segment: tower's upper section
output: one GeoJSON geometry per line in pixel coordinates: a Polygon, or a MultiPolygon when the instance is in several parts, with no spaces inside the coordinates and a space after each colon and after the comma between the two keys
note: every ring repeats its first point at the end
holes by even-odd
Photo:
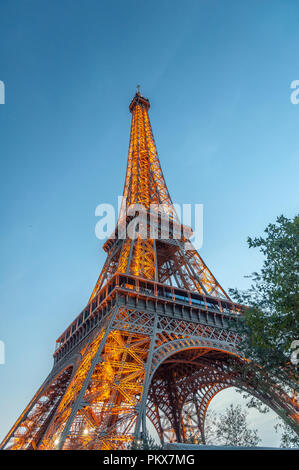
{"type": "Polygon", "coordinates": [[[139,89],[129,105],[132,116],[128,157],[126,176],[123,194],[124,198],[120,216],[124,213],[125,208],[137,204],[141,204],[148,211],[152,204],[157,204],[165,209],[163,210],[172,217],[176,218],[173,206],[161,168],[148,113],[150,106],[149,100],[141,95],[139,89]]]}
{"type": "Polygon", "coordinates": [[[132,115],[127,167],[122,204],[116,228],[103,247],[107,254],[107,260],[91,296],[91,300],[106,282],[116,273],[125,273],[142,279],[146,279],[169,285],[175,285],[186,290],[199,292],[207,295],[229,298],[202,260],[190,241],[192,234],[191,229],[182,225],[177,216],[167,188],[160,164],[149,118],[148,112],[150,105],[149,100],[142,96],[138,90],[129,106],[132,115]]]}

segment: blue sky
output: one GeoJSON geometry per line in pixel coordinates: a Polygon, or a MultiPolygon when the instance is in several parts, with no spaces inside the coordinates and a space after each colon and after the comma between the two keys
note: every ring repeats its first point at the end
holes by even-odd
{"type": "Polygon", "coordinates": [[[116,204],[124,184],[130,125],[129,103],[139,82],[143,94],[151,100],[150,116],[161,163],[172,198],[177,203],[204,203],[204,242],[201,255],[225,289],[232,287],[246,288],[248,282],[244,275],[260,268],[261,256],[247,248],[246,237],[261,234],[267,224],[281,214],[293,217],[298,209],[298,140],[299,106],[290,103],[290,82],[298,79],[299,5],[297,0],[190,1],[162,0],[143,1],[43,0],[2,0],[0,7],[0,78],[6,85],[6,104],[0,106],[0,206],[2,221],[0,228],[0,338],[6,344],[6,365],[0,365],[0,439],[6,433],[51,369],[55,340],[87,302],[105,258],[101,245],[94,232],[97,219],[94,212],[97,205],[104,202],[116,204]]]}

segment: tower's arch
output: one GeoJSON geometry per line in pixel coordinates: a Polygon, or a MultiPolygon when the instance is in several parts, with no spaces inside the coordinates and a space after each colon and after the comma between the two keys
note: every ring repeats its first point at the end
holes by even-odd
{"type": "MultiPolygon", "coordinates": [[[[292,418],[293,409],[290,405],[287,395],[274,389],[267,389],[261,385],[257,389],[255,377],[249,374],[244,376],[241,370],[245,360],[236,353],[218,345],[202,346],[190,346],[190,341],[180,341],[181,349],[176,348],[177,339],[171,353],[171,346],[154,366],[149,390],[147,406],[147,415],[154,426],[162,442],[169,441],[183,442],[190,434],[198,436],[200,441],[205,443],[205,437],[204,430],[206,413],[213,398],[220,392],[230,387],[235,387],[248,393],[265,404],[280,416],[287,414],[292,418]]],[[[294,429],[296,429],[296,424],[294,419],[294,429]]],[[[198,339],[198,345],[202,341],[198,339]]]]}

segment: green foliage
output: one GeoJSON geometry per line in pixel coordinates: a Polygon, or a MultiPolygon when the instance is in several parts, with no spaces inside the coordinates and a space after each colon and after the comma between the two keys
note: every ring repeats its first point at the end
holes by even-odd
{"type": "Polygon", "coordinates": [[[134,440],[132,444],[130,450],[161,450],[163,446],[161,446],[155,442],[148,432],[147,432],[141,436],[140,440],[134,440]]]}
{"type": "Polygon", "coordinates": [[[231,294],[235,300],[248,306],[244,321],[239,323],[239,330],[243,338],[241,345],[244,356],[267,368],[272,374],[276,374],[290,386],[297,381],[296,367],[290,364],[291,342],[299,338],[299,215],[295,216],[293,220],[288,219],[282,215],[276,219],[276,224],[269,224],[265,230],[265,237],[248,238],[248,244],[250,248],[259,248],[265,257],[260,273],[255,272],[250,276],[252,283],[249,290],[241,292],[236,289],[230,289],[231,294]]]}
{"type": "Polygon", "coordinates": [[[216,426],[216,415],[215,411],[208,409],[205,416],[204,433],[204,442],[199,428],[195,430],[187,430],[187,434],[184,442],[190,444],[205,444],[210,445],[215,444],[216,440],[216,436],[215,432],[216,426]]]}
{"type": "Polygon", "coordinates": [[[284,422],[280,420],[279,421],[278,423],[275,427],[276,432],[280,431],[281,433],[281,438],[280,447],[285,448],[299,448],[299,436],[295,433],[293,429],[284,422]]]}
{"type": "Polygon", "coordinates": [[[247,421],[247,411],[243,410],[240,405],[234,406],[232,403],[225,411],[224,413],[220,415],[216,422],[217,429],[216,432],[217,441],[222,445],[233,446],[257,446],[261,440],[256,429],[249,429],[247,421]]]}
{"type": "MultiPolygon", "coordinates": [[[[234,406],[232,403],[223,413],[217,414],[211,411],[205,424],[205,439],[207,445],[230,446],[246,446],[250,447],[255,446],[261,441],[259,437],[256,429],[250,429],[247,422],[247,418],[248,414],[247,411],[242,409],[240,405],[234,406]]],[[[185,442],[192,444],[204,444],[196,437],[189,434],[185,442]]]]}

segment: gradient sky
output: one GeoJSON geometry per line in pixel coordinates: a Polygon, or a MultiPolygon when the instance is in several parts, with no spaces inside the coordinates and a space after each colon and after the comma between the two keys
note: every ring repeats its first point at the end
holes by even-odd
{"type": "MultiPolygon", "coordinates": [[[[259,235],[280,213],[292,218],[298,209],[298,141],[299,105],[292,105],[290,83],[299,78],[298,58],[299,42],[299,0],[205,0],[98,1],[88,0],[2,0],[0,6],[0,78],[6,85],[6,104],[0,106],[0,201],[2,221],[0,231],[0,339],[6,344],[6,364],[0,366],[0,439],[4,436],[50,371],[55,340],[85,305],[106,257],[94,232],[97,219],[94,213],[97,205],[104,202],[116,204],[124,183],[130,126],[129,103],[139,82],[143,94],[151,100],[150,117],[163,171],[174,203],[204,203],[204,243],[200,254],[224,288],[234,287],[245,288],[249,281],[243,277],[260,267],[261,257],[246,246],[247,235],[259,235]]],[[[265,444],[277,443],[263,416],[252,420],[261,424],[265,444]]]]}

